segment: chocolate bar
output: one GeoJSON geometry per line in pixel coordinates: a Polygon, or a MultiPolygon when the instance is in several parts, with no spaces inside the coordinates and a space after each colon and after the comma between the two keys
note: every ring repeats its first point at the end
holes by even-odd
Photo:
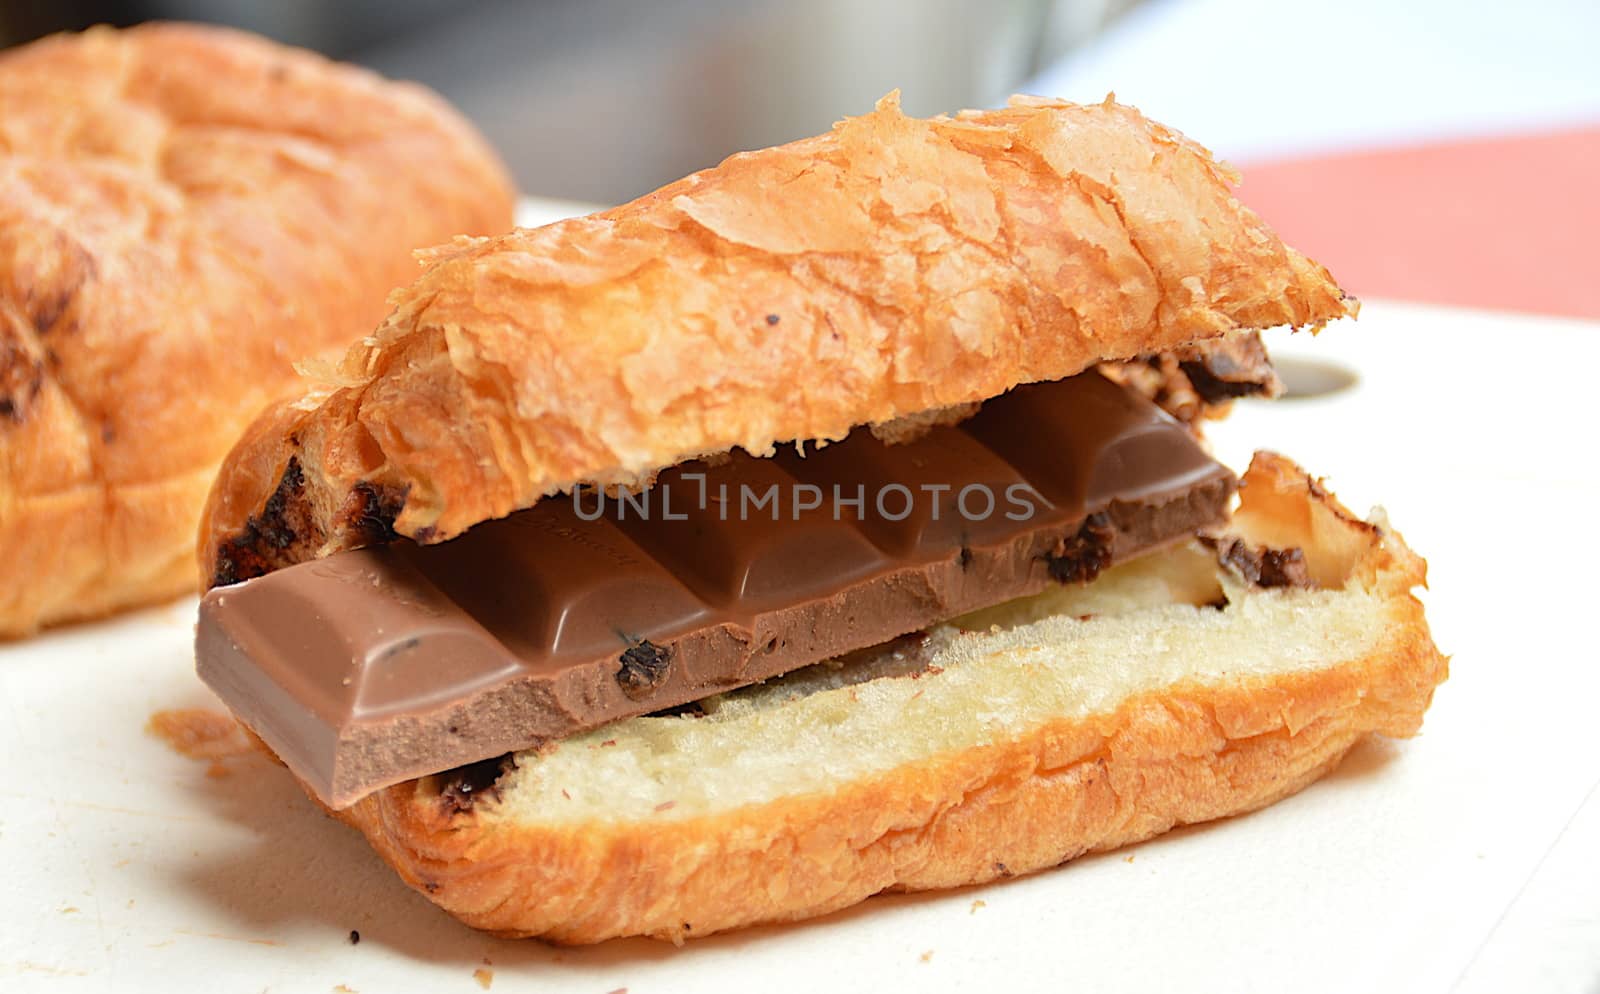
{"type": "Polygon", "coordinates": [[[330,555],[207,593],[196,636],[199,674],[322,800],[338,809],[379,788],[728,691],[1059,583],[1087,582],[1108,565],[1166,545],[1223,519],[1236,482],[1172,417],[1094,372],[1064,380],[1023,386],[991,400],[960,425],[934,427],[913,442],[889,445],[862,428],[821,449],[788,444],[766,459],[744,455],[680,464],[635,494],[579,488],[430,547],[406,541],[330,555]]]}

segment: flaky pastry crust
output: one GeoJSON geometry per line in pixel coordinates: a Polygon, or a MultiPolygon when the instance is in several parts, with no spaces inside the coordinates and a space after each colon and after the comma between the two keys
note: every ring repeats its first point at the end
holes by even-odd
{"type": "Polygon", "coordinates": [[[493,233],[510,228],[514,192],[498,159],[467,123],[430,92],[238,32],[201,26],[166,24],[53,37],[0,55],[0,447],[0,638],[193,590],[194,532],[217,465],[253,415],[296,383],[295,361],[351,342],[382,318],[387,290],[415,276],[411,250],[464,233],[493,233]]]}
{"type": "MultiPolygon", "coordinates": [[[[657,816],[548,822],[505,815],[497,806],[515,807],[515,794],[462,811],[446,803],[427,779],[385,789],[335,814],[361,831],[407,883],[473,927],[576,944],[639,934],[676,941],[752,924],[804,919],[847,907],[879,892],[956,887],[1049,868],[1081,854],[1120,847],[1183,825],[1255,810],[1300,789],[1333,769],[1350,748],[1367,735],[1413,735],[1449,663],[1434,645],[1413,588],[1425,582],[1425,565],[1393,531],[1355,518],[1288,459],[1261,453],[1246,475],[1233,531],[1250,541],[1298,542],[1326,588],[1376,594],[1378,639],[1369,650],[1351,656],[1334,637],[1277,648],[1286,655],[1311,652],[1317,661],[1268,676],[1179,685],[1133,696],[1085,718],[1052,720],[992,744],[950,752],[873,777],[829,784],[831,789],[694,817],[657,816]]],[[[1294,598],[1294,591],[1251,591],[1238,596],[1294,598]]]]}
{"type": "Polygon", "coordinates": [[[1231,194],[1232,174],[1195,143],[1124,106],[1017,99],[1006,109],[924,120],[903,116],[893,93],[870,114],[841,122],[829,134],[731,158],[632,203],[593,216],[440,249],[423,278],[393,298],[394,310],[372,336],[351,350],[320,398],[271,409],[234,451],[210,498],[199,559],[212,583],[227,583],[328,552],[400,535],[435,543],[580,482],[630,482],[689,457],[739,447],[762,454],[780,440],[841,438],[851,427],[982,400],[1023,382],[1060,378],[1100,363],[1167,351],[1243,329],[1318,325],[1355,309],[1323,268],[1286,246],[1231,194]]]}

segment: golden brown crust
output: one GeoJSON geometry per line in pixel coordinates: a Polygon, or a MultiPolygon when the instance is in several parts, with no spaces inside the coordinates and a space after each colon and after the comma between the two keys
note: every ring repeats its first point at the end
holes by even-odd
{"type": "Polygon", "coordinates": [[[780,440],[841,438],[851,426],[984,399],[1021,382],[1059,378],[1101,362],[1168,350],[1244,328],[1320,324],[1354,309],[1323,269],[1286,246],[1231,195],[1229,174],[1201,148],[1127,107],[1021,100],[1006,109],[922,121],[903,116],[893,94],[871,114],[844,121],[827,135],[736,157],[626,205],[594,216],[443,249],[377,332],[345,357],[340,388],[314,409],[285,418],[278,434],[261,432],[232,454],[211,500],[202,563],[222,581],[367,541],[375,501],[398,513],[378,524],[424,542],[441,541],[580,481],[628,481],[688,457],[738,446],[759,454],[780,440]],[[292,458],[305,486],[290,510],[295,541],[286,545],[253,540],[252,532],[283,531],[262,512],[292,458]]]}
{"type": "Polygon", "coordinates": [[[251,415],[296,383],[292,362],[353,340],[382,318],[385,292],[416,274],[410,250],[463,232],[492,233],[511,226],[512,191],[502,166],[472,128],[431,93],[237,32],[185,24],[57,36],[0,55],[0,358],[0,557],[8,577],[0,593],[0,636],[166,597],[195,586],[192,541],[214,469],[251,415]]]}
{"type": "Polygon", "coordinates": [[[1412,588],[1425,582],[1425,565],[1395,534],[1357,521],[1288,460],[1261,454],[1247,477],[1241,521],[1249,538],[1267,534],[1323,544],[1305,549],[1317,572],[1380,594],[1383,635],[1367,653],[1248,680],[1194,684],[1128,698],[1108,713],[1050,721],[1023,734],[812,794],[686,819],[528,823],[447,809],[421,780],[371,795],[337,815],[358,828],[409,884],[474,927],[576,944],[641,933],[675,941],[734,927],[822,915],[882,891],[953,887],[1051,867],[1080,854],[1129,844],[1181,825],[1253,810],[1294,792],[1332,769],[1351,746],[1368,734],[1413,735],[1448,664],[1434,645],[1412,588]]]}

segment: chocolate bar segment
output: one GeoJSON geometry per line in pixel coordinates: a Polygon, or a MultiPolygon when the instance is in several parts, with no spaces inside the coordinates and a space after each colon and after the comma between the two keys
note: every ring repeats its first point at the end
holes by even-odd
{"type": "Polygon", "coordinates": [[[962,425],[938,427],[907,445],[886,445],[864,430],[822,449],[786,447],[767,460],[738,454],[717,465],[694,462],[666,471],[647,492],[619,497],[592,491],[552,498],[435,547],[399,541],[290,567],[205,595],[197,635],[198,672],[326,804],[340,808],[381,787],[505,754],[626,717],[667,709],[867,646],[1061,582],[1084,582],[1110,563],[1162,546],[1223,518],[1235,479],[1202,451],[1184,428],[1146,401],[1091,373],[1062,381],[1024,386],[991,401],[962,425]]]}
{"type": "Polygon", "coordinates": [[[888,555],[899,558],[939,558],[955,548],[986,545],[1015,533],[1021,515],[1044,517],[1053,507],[1018,470],[968,432],[956,427],[938,426],[912,444],[886,445],[867,431],[857,431],[841,442],[802,455],[792,447],[783,448],[774,459],[798,479],[825,488],[839,487],[840,495],[856,503],[840,506],[841,511],[857,510],[862,532],[888,555]]]}
{"type": "Polygon", "coordinates": [[[677,632],[705,626],[711,612],[707,604],[678,576],[632,540],[625,531],[604,520],[584,521],[569,500],[549,500],[484,528],[473,529],[453,541],[430,547],[402,541],[389,547],[392,553],[423,573],[466,614],[479,620],[514,654],[523,658],[611,655],[620,635],[607,605],[624,602],[629,605],[628,623],[643,632],[677,632]]]}
{"type": "Polygon", "coordinates": [[[612,501],[609,508],[612,520],[661,561],[697,587],[706,600],[750,619],[796,601],[827,595],[857,578],[883,572],[891,565],[866,537],[822,507],[821,495],[797,491],[798,482],[774,461],[743,456],[711,470],[697,462],[665,472],[637,501],[612,501]]]}

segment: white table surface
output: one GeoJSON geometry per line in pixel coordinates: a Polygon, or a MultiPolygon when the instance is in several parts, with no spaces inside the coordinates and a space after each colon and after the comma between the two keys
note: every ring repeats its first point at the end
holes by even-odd
{"type": "Polygon", "coordinates": [[[1219,451],[1238,466],[1252,446],[1273,446],[1302,460],[1359,509],[1380,497],[1409,541],[1431,561],[1430,619],[1453,667],[1417,740],[1363,744],[1334,776],[1257,815],[1181,830],[1124,852],[1081,859],[1058,871],[953,893],[881,898],[813,923],[700,939],[681,949],[641,939],[576,950],[492,938],[467,930],[399,883],[355,834],[319,814],[282,772],[254,756],[229,762],[230,775],[216,779],[142,730],[154,710],[216,704],[191,673],[192,599],[0,648],[0,991],[64,991],[480,991],[474,969],[492,970],[494,991],[883,990],[1032,989],[1048,983],[1097,990],[1594,990],[1600,973],[1600,742],[1594,717],[1600,670],[1592,636],[1595,486],[1592,403],[1578,380],[1600,362],[1600,324],[1368,302],[1362,321],[1282,343],[1278,354],[1341,363],[1360,372],[1356,388],[1323,399],[1244,404],[1216,434],[1219,451]]]}

